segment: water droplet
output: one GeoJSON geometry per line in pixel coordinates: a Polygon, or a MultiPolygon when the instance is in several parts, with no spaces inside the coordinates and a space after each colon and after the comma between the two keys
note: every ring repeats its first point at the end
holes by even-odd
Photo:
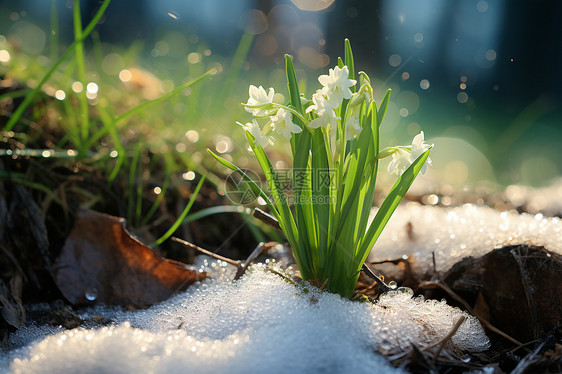
{"type": "Polygon", "coordinates": [[[88,288],[85,293],[85,296],[88,301],[95,301],[98,295],[98,290],[95,288],[88,288]]]}

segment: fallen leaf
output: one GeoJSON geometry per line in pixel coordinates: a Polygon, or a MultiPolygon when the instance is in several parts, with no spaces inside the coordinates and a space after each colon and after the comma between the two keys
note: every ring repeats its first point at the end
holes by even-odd
{"type": "Polygon", "coordinates": [[[4,320],[9,325],[13,327],[18,328],[24,324],[25,320],[25,312],[22,304],[21,303],[21,277],[17,276],[10,281],[10,288],[0,278],[0,318],[4,320]]]}
{"type": "Polygon", "coordinates": [[[496,249],[479,258],[467,257],[450,269],[443,279],[453,290],[466,299],[470,299],[470,294],[481,296],[477,310],[484,313],[492,324],[509,335],[521,341],[528,341],[544,337],[546,333],[562,321],[562,305],[559,298],[562,293],[562,256],[540,247],[525,245],[513,245],[496,249]]]}
{"type": "Polygon", "coordinates": [[[183,290],[195,282],[205,279],[207,275],[189,269],[182,263],[161,257],[126,231],[123,219],[89,210],[81,210],[77,215],[73,230],[67,238],[61,253],[53,265],[52,272],[55,282],[62,294],[73,304],[83,304],[102,303],[108,305],[131,305],[137,307],[144,307],[166,299],[178,291],[183,290]]]}

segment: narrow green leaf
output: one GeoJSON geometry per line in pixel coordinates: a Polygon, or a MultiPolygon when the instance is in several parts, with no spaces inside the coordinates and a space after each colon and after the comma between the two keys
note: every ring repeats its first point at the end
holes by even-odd
{"type": "Polygon", "coordinates": [[[171,236],[180,226],[183,222],[190,210],[193,205],[206,177],[202,176],[188,203],[180,215],[174,223],[166,232],[166,233],[159,238],[153,243],[148,246],[153,248],[161,244],[171,236]]]}
{"type": "Polygon", "coordinates": [[[340,58],[342,57],[338,57],[338,66],[340,69],[344,69],[343,68],[345,65],[344,61],[340,58]]]}
{"type": "Polygon", "coordinates": [[[30,93],[26,95],[23,101],[14,112],[4,127],[4,131],[10,131],[17,123],[27,108],[33,101],[36,95],[41,91],[43,86],[58,68],[60,64],[69,58],[76,47],[78,43],[80,43],[87,38],[99,21],[104,13],[111,0],[104,0],[104,1],[88,25],[83,31],[79,40],[75,40],[67,49],[64,53],[55,63],[37,84],[35,88],[30,93]]]}
{"type": "Polygon", "coordinates": [[[320,269],[326,265],[326,259],[329,228],[330,202],[329,203],[332,173],[334,171],[330,169],[329,156],[326,149],[324,136],[318,128],[313,135],[311,156],[312,166],[312,195],[314,198],[312,202],[313,206],[315,232],[316,236],[315,240],[318,251],[318,261],[320,269]]]}
{"type": "Polygon", "coordinates": [[[388,89],[379,108],[378,113],[378,121],[379,125],[381,124],[383,120],[387,110],[389,103],[391,93],[391,89],[388,89]]]}
{"type": "Polygon", "coordinates": [[[378,121],[377,108],[374,102],[372,102],[368,110],[372,112],[371,118],[372,138],[372,147],[370,148],[370,152],[367,158],[371,164],[365,168],[368,171],[367,178],[364,188],[361,192],[360,199],[359,210],[358,214],[360,215],[359,222],[356,233],[359,239],[366,231],[368,220],[373,203],[378,169],[378,160],[377,156],[379,151],[379,134],[380,124],[378,121]]]}
{"type": "Polygon", "coordinates": [[[306,267],[310,265],[305,258],[301,258],[302,253],[306,254],[297,243],[301,236],[291,211],[289,208],[286,195],[281,188],[276,173],[267,156],[261,147],[255,145],[253,136],[246,130],[246,135],[251,148],[255,155],[265,176],[273,197],[273,203],[278,208],[273,211],[282,229],[293,249],[295,256],[303,266],[306,273],[306,267]]]}
{"type": "MultiPolygon", "coordinates": [[[[347,169],[347,175],[345,176],[346,184],[343,199],[345,202],[342,208],[337,232],[341,231],[347,217],[351,210],[353,203],[357,196],[363,176],[363,168],[366,163],[372,138],[372,128],[368,126],[362,130],[361,136],[359,136],[358,141],[347,169]]],[[[371,111],[366,123],[370,123],[373,114],[371,111]]]]}
{"type": "MultiPolygon", "coordinates": [[[[351,79],[355,79],[355,77],[354,60],[350,42],[346,37],[344,44],[345,44],[345,65],[348,67],[349,71],[349,78],[351,79]]],[[[352,92],[356,92],[356,87],[355,85],[350,88],[352,92]]]]}
{"type": "Polygon", "coordinates": [[[358,261],[357,265],[360,267],[366,259],[371,249],[380,235],[383,229],[415,179],[421,170],[429,155],[431,149],[429,149],[421,154],[397,180],[382,204],[370,225],[365,236],[359,246],[360,250],[358,254],[358,261]]]}
{"type": "MultiPolygon", "coordinates": [[[[302,275],[307,278],[312,277],[314,267],[311,244],[315,237],[315,228],[313,222],[313,209],[310,203],[310,187],[306,178],[303,180],[298,174],[303,173],[306,177],[308,172],[309,153],[311,146],[311,133],[297,116],[293,116],[294,123],[304,129],[298,134],[293,135],[291,139],[291,145],[293,157],[293,195],[295,200],[300,203],[295,204],[295,210],[296,222],[295,231],[298,231],[298,242],[293,249],[294,254],[299,257],[298,261],[302,275]],[[312,224],[307,224],[307,222],[312,222],[312,224]]],[[[286,72],[291,105],[299,112],[304,115],[296,76],[292,60],[289,55],[285,55],[286,68],[286,72]]]]}
{"type": "Polygon", "coordinates": [[[260,196],[265,200],[267,205],[275,216],[277,217],[278,213],[276,208],[271,201],[265,192],[259,187],[255,181],[250,177],[241,169],[227,160],[219,156],[209,149],[207,149],[208,153],[209,153],[220,163],[230,169],[239,173],[242,178],[248,183],[256,195],[260,196]]]}
{"type": "Polygon", "coordinates": [[[285,56],[286,68],[286,72],[291,105],[299,112],[304,115],[300,99],[300,94],[297,80],[291,56],[287,54],[285,56]]]}

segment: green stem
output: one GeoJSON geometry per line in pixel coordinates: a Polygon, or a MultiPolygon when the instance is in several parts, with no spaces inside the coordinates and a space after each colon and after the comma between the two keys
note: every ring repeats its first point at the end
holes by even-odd
{"type": "Polygon", "coordinates": [[[87,139],[89,131],[89,107],[86,89],[87,84],[86,79],[86,65],[84,55],[84,46],[82,36],[82,28],[80,6],[80,0],[74,0],[73,12],[74,32],[76,43],[75,52],[75,56],[77,63],[78,80],[82,83],[83,88],[79,95],[80,116],[81,120],[80,126],[81,132],[81,140],[83,143],[87,139]]]}
{"type": "Polygon", "coordinates": [[[57,0],[51,0],[50,3],[50,46],[50,51],[51,59],[54,60],[59,52],[59,36],[58,38],[59,30],[59,20],[57,8],[57,0]]]}

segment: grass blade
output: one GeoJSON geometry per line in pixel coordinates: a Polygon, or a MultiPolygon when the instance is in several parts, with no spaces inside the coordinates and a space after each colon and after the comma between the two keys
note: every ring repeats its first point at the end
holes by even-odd
{"type": "Polygon", "coordinates": [[[206,150],[220,163],[230,169],[239,173],[242,178],[247,182],[255,193],[260,196],[265,200],[267,205],[275,216],[277,217],[278,215],[277,209],[264,191],[259,187],[255,181],[254,181],[241,169],[227,160],[219,156],[213,152],[209,149],[206,150]]]}
{"type": "MultiPolygon", "coordinates": [[[[68,59],[76,47],[78,41],[75,40],[49,70],[38,83],[36,87],[27,95],[23,101],[14,112],[4,127],[4,131],[10,131],[18,122],[23,114],[23,113],[32,102],[36,95],[41,91],[43,84],[45,84],[54,72],[57,70],[61,63],[68,59]]],[[[87,38],[101,18],[105,11],[111,0],[104,0],[104,1],[88,25],[81,34],[80,42],[87,38]]]]}
{"type": "Polygon", "coordinates": [[[80,6],[80,0],[74,0],[73,9],[74,34],[76,43],[75,52],[75,57],[77,65],[78,81],[81,82],[83,89],[78,95],[80,112],[80,125],[81,143],[85,142],[89,134],[89,107],[86,89],[87,84],[86,79],[86,65],[84,55],[84,48],[82,34],[82,28],[80,6]]]}
{"type": "Polygon", "coordinates": [[[184,209],[181,214],[171,227],[166,231],[166,233],[159,238],[153,243],[148,246],[151,248],[153,248],[161,244],[171,236],[180,226],[189,212],[194,203],[199,192],[202,187],[203,183],[205,180],[206,176],[202,176],[193,193],[189,201],[184,209]]]}

